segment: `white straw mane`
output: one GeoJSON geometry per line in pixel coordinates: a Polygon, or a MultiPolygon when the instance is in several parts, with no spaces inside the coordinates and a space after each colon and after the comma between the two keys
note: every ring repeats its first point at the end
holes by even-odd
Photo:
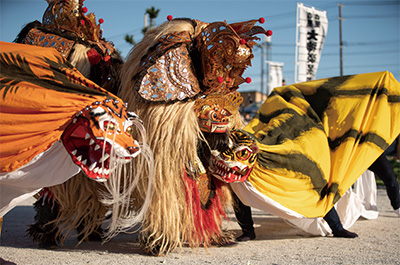
{"type": "Polygon", "coordinates": [[[121,232],[127,232],[140,223],[149,207],[148,198],[152,196],[153,191],[152,186],[152,180],[154,173],[154,162],[152,153],[146,142],[146,133],[142,124],[138,120],[133,120],[134,127],[138,129],[138,134],[140,135],[142,144],[140,144],[141,152],[138,156],[132,159],[139,160],[134,163],[132,161],[128,163],[121,159],[117,159],[115,153],[114,144],[111,151],[110,162],[110,177],[104,184],[107,192],[100,193],[102,203],[112,211],[110,222],[107,227],[107,231],[105,235],[105,241],[107,241],[121,232]],[[138,188],[138,184],[141,173],[146,169],[149,173],[149,180],[146,192],[147,195],[146,202],[140,209],[132,209],[132,193],[138,188]],[[136,170],[132,170],[134,165],[139,166],[136,170]]]}

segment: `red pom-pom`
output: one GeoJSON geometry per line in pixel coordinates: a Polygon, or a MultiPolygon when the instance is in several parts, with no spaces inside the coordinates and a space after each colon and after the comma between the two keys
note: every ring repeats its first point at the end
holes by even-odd
{"type": "Polygon", "coordinates": [[[246,40],[242,38],[243,39],[240,39],[239,43],[242,45],[246,44],[246,40]]]}
{"type": "Polygon", "coordinates": [[[85,21],[84,20],[80,20],[81,25],[85,25],[85,21]]]}
{"type": "Polygon", "coordinates": [[[217,79],[217,80],[219,83],[223,83],[224,79],[223,81],[223,77],[219,76],[217,79]]]}
{"type": "Polygon", "coordinates": [[[245,82],[247,83],[251,83],[252,81],[250,77],[246,77],[245,82]]]}
{"type": "Polygon", "coordinates": [[[99,21],[100,24],[104,23],[104,19],[100,18],[99,21]]]}
{"type": "Polygon", "coordinates": [[[170,15],[168,15],[167,18],[168,21],[170,21],[174,18],[170,15]]]}
{"type": "Polygon", "coordinates": [[[265,21],[266,20],[262,17],[260,18],[259,18],[258,22],[259,20],[259,23],[263,24],[265,21]]]}
{"type": "Polygon", "coordinates": [[[96,65],[101,61],[102,57],[93,47],[92,49],[87,52],[87,55],[91,65],[96,65]]]}
{"type": "Polygon", "coordinates": [[[87,7],[83,7],[82,10],[83,13],[86,13],[88,11],[87,7]]]}
{"type": "Polygon", "coordinates": [[[272,36],[273,32],[270,30],[267,31],[267,36],[272,36]]]}

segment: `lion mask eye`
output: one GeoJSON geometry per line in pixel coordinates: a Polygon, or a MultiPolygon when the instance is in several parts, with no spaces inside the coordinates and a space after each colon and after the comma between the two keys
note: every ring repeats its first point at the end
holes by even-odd
{"type": "Polygon", "coordinates": [[[246,148],[245,148],[241,150],[237,152],[236,151],[236,155],[238,159],[243,161],[248,159],[252,153],[252,151],[246,148]]]}
{"type": "Polygon", "coordinates": [[[114,122],[110,121],[105,121],[104,124],[104,129],[106,132],[113,133],[116,131],[117,127],[117,126],[114,122]]]}
{"type": "Polygon", "coordinates": [[[133,126],[129,126],[126,130],[126,132],[125,130],[126,134],[132,136],[133,134],[133,126]]]}

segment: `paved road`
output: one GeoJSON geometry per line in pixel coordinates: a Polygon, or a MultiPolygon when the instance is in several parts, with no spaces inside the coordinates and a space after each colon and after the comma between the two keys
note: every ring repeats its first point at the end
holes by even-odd
{"type": "MultiPolygon", "coordinates": [[[[24,205],[15,208],[5,216],[1,238],[0,251],[0,264],[47,264],[94,264],[98,265],[107,264],[242,264],[383,264],[400,264],[400,218],[396,218],[390,206],[385,190],[378,189],[378,205],[380,212],[379,218],[375,220],[358,220],[350,230],[358,233],[359,237],[355,239],[344,239],[329,237],[312,237],[298,229],[290,226],[282,220],[259,211],[253,211],[256,227],[257,239],[253,241],[242,243],[234,247],[225,248],[221,247],[215,247],[207,250],[183,248],[181,252],[175,251],[164,257],[155,257],[145,255],[136,241],[137,234],[121,235],[104,244],[94,242],[84,243],[75,248],[76,239],[72,238],[68,239],[64,247],[54,250],[48,250],[38,249],[37,245],[29,240],[25,232],[27,225],[33,221],[34,212],[32,206],[32,200],[28,200],[24,205]]],[[[239,227],[234,220],[233,215],[229,215],[230,221],[225,223],[226,228],[234,230],[239,235],[239,227]]]]}

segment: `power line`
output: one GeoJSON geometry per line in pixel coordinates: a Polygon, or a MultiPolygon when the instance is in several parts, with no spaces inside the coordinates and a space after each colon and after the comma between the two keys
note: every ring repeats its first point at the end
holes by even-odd
{"type": "MultiPolygon", "coordinates": [[[[377,51],[373,51],[357,52],[353,52],[349,53],[345,52],[346,54],[346,56],[358,55],[373,54],[377,54],[396,53],[400,53],[400,50],[381,50],[377,51]]],[[[276,52],[272,55],[277,56],[294,56],[294,54],[292,53],[279,53],[276,52]]],[[[337,53],[324,53],[323,51],[322,55],[323,57],[328,56],[336,56],[339,54],[337,53]]]]}
{"type": "Polygon", "coordinates": [[[373,1],[375,2],[369,1],[346,1],[345,4],[345,6],[350,5],[354,6],[363,5],[363,6],[368,5],[400,5],[399,1],[373,1]]]}
{"type": "MultiPolygon", "coordinates": [[[[370,46],[379,45],[392,44],[396,44],[400,42],[400,40],[396,39],[392,39],[390,40],[386,40],[371,42],[343,42],[344,46],[370,46]]],[[[295,44],[281,43],[274,43],[272,42],[271,46],[274,47],[295,47],[295,44]]],[[[335,43],[326,43],[325,42],[324,47],[336,47],[339,45],[335,43]]]]}
{"type": "Polygon", "coordinates": [[[135,29],[122,33],[112,36],[106,37],[110,39],[112,38],[116,38],[121,36],[125,36],[127,34],[132,33],[136,34],[134,33],[140,33],[141,31],[141,29],[139,28],[137,29],[135,29]]]}
{"type": "Polygon", "coordinates": [[[391,44],[395,43],[398,44],[399,42],[399,40],[388,40],[386,41],[367,42],[344,42],[344,46],[369,46],[380,45],[391,44]]]}
{"type": "Polygon", "coordinates": [[[384,18],[391,18],[396,17],[394,18],[399,18],[399,14],[388,14],[386,15],[358,15],[346,16],[345,19],[365,19],[384,18]]]}
{"type": "MultiPolygon", "coordinates": [[[[372,64],[365,65],[367,64],[361,65],[348,65],[344,66],[345,69],[354,68],[361,68],[378,67],[382,67],[386,68],[391,67],[397,67],[399,66],[398,62],[397,64],[380,64],[370,65],[372,64]]],[[[337,66],[333,66],[325,67],[322,65],[320,65],[318,69],[318,71],[320,71],[332,69],[337,69],[337,66]]]]}

